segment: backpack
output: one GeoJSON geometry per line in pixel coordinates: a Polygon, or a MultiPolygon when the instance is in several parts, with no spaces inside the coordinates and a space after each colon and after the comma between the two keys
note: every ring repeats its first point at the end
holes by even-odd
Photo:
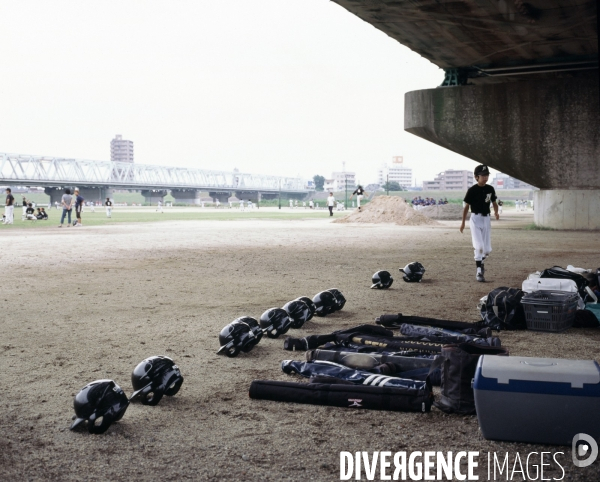
{"type": "Polygon", "coordinates": [[[480,311],[484,324],[494,330],[511,330],[526,329],[526,320],[524,310],[521,304],[521,300],[524,294],[522,290],[516,288],[500,287],[493,290],[488,294],[487,299],[482,305],[480,311]]]}

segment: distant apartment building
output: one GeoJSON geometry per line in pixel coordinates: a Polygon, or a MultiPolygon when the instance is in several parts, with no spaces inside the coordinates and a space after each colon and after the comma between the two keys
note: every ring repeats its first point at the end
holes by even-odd
{"type": "Polygon", "coordinates": [[[535,188],[531,185],[506,174],[501,173],[497,173],[494,179],[491,184],[495,189],[516,190],[529,190],[535,188]]]}
{"type": "Polygon", "coordinates": [[[474,184],[474,179],[471,171],[463,170],[447,170],[440,173],[431,181],[423,181],[423,191],[434,190],[438,190],[442,191],[451,190],[456,190],[465,191],[474,184]]]}
{"type": "Polygon", "coordinates": [[[391,164],[383,164],[378,170],[377,177],[377,181],[380,186],[383,186],[388,180],[391,182],[396,181],[400,186],[407,188],[412,186],[412,169],[403,165],[403,156],[394,156],[391,164]]]}
{"type": "Polygon", "coordinates": [[[356,189],[356,176],[355,172],[343,171],[341,172],[333,172],[330,178],[326,179],[324,185],[324,190],[327,191],[337,191],[335,192],[344,191],[347,189],[353,191],[356,189]]]}
{"type": "Polygon", "coordinates": [[[121,162],[132,163],[134,162],[133,141],[127,140],[122,139],[122,135],[116,135],[114,139],[111,142],[111,162],[121,162]]]}

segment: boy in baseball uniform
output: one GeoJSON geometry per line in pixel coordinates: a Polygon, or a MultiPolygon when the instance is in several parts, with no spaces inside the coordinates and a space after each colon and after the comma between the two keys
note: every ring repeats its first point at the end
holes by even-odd
{"type": "Polygon", "coordinates": [[[476,275],[476,280],[480,282],[484,282],[484,260],[492,252],[490,232],[491,230],[490,213],[490,203],[492,203],[496,220],[499,220],[498,206],[496,202],[497,198],[493,187],[486,184],[489,178],[489,168],[484,165],[480,165],[475,168],[474,172],[475,180],[478,182],[468,189],[464,199],[465,203],[460,231],[462,233],[465,227],[465,221],[468,212],[471,208],[470,227],[474,252],[474,256],[477,268],[476,275]]]}

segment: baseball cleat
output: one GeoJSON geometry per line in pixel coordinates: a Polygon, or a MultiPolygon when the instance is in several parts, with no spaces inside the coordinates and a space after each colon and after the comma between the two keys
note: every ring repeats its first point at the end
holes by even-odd
{"type": "Polygon", "coordinates": [[[476,275],[476,280],[479,282],[485,282],[485,278],[484,278],[483,274],[478,272],[476,275]]]}

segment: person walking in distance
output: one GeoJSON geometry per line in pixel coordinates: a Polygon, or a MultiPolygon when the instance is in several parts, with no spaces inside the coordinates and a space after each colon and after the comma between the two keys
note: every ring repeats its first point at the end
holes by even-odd
{"type": "Polygon", "coordinates": [[[105,203],[104,202],[106,209],[106,216],[109,218],[111,218],[113,204],[109,197],[107,197],[105,203]]]}
{"type": "Polygon", "coordinates": [[[163,213],[162,202],[160,199],[157,203],[157,207],[156,211],[162,213],[163,213]]]}
{"type": "Polygon", "coordinates": [[[327,199],[327,206],[329,210],[330,214],[330,216],[333,216],[333,209],[335,205],[335,199],[332,192],[329,192],[329,195],[327,199]]]}
{"type": "Polygon", "coordinates": [[[14,220],[14,197],[10,188],[6,188],[5,212],[5,216],[4,219],[3,224],[13,224],[14,220]]]}
{"type": "Polygon", "coordinates": [[[74,222],[74,226],[81,226],[82,224],[81,216],[85,199],[81,196],[78,188],[76,188],[74,192],[75,199],[76,221],[74,222]]]}
{"type": "Polygon", "coordinates": [[[355,194],[357,197],[357,206],[359,211],[361,211],[361,202],[363,198],[363,196],[367,194],[364,190],[361,185],[358,185],[356,190],[351,195],[350,199],[352,199],[355,194]]]}
{"type": "Polygon", "coordinates": [[[66,216],[68,215],[68,222],[67,227],[69,227],[71,223],[71,215],[72,209],[73,197],[69,188],[66,188],[61,200],[61,204],[63,208],[63,212],[61,218],[60,225],[57,227],[62,228],[66,216]]]}
{"type": "Polygon", "coordinates": [[[483,165],[478,165],[474,171],[474,176],[477,183],[470,187],[467,192],[464,199],[465,205],[463,211],[462,222],[460,228],[460,233],[464,230],[467,213],[471,208],[470,227],[476,265],[476,280],[480,282],[485,282],[484,274],[485,272],[484,261],[492,251],[491,240],[490,203],[492,203],[496,220],[499,220],[498,205],[496,202],[497,198],[494,188],[486,184],[489,178],[489,170],[487,166],[483,165]]]}

